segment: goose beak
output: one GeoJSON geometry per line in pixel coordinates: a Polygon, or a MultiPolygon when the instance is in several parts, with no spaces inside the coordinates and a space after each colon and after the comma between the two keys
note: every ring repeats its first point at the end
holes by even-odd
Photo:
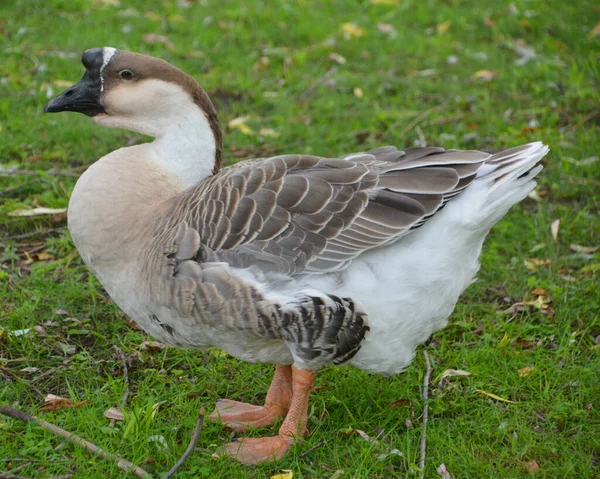
{"type": "Polygon", "coordinates": [[[93,71],[87,70],[80,82],[69,88],[49,102],[44,109],[44,113],[51,113],[67,111],[79,112],[91,117],[102,114],[107,114],[100,101],[101,91],[101,83],[99,75],[94,75],[93,71]]]}

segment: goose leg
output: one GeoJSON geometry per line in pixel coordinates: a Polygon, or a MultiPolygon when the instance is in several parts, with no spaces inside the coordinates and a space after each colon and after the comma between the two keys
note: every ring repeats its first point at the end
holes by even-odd
{"type": "Polygon", "coordinates": [[[224,449],[225,454],[232,457],[245,464],[255,464],[261,462],[268,462],[282,458],[293,444],[296,437],[304,437],[308,432],[307,427],[307,413],[309,396],[313,386],[315,375],[312,371],[296,369],[292,366],[292,377],[293,393],[288,412],[277,436],[257,438],[245,438],[227,445],[224,449]]]}
{"type": "Polygon", "coordinates": [[[267,394],[264,406],[258,406],[226,399],[219,400],[214,411],[207,417],[212,420],[221,422],[237,432],[241,432],[250,429],[273,424],[277,419],[286,415],[290,406],[292,395],[292,371],[291,366],[277,365],[274,376],[267,394]]]}

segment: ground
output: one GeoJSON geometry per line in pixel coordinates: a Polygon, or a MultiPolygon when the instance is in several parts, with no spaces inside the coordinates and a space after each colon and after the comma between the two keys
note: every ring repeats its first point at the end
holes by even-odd
{"type": "MultiPolygon", "coordinates": [[[[44,103],[81,77],[80,55],[86,48],[108,46],[153,54],[174,63],[198,79],[215,100],[225,132],[225,161],[289,152],[337,155],[383,145],[497,149],[540,139],[551,147],[535,194],[516,207],[494,229],[485,243],[479,281],[465,292],[446,329],[436,334],[425,347],[432,363],[425,477],[441,477],[436,470],[443,462],[454,477],[599,477],[600,256],[598,249],[600,214],[599,8],[589,1],[538,1],[396,0],[267,2],[258,0],[232,1],[7,0],[0,7],[0,243],[0,402],[36,414],[142,466],[157,477],[175,463],[190,439],[200,405],[210,410],[219,396],[261,403],[273,372],[270,366],[243,364],[214,349],[203,353],[145,344],[152,339],[133,328],[81,262],[68,234],[64,209],[79,174],[97,158],[123,145],[144,141],[138,134],[101,129],[83,115],[42,115],[44,103]],[[84,403],[50,412],[38,412],[48,393],[84,403]],[[102,413],[119,404],[126,387],[125,420],[112,425],[102,413]],[[53,214],[22,216],[17,212],[38,207],[59,209],[53,214]],[[130,364],[125,378],[121,360],[112,347],[119,346],[130,364]],[[449,369],[468,371],[472,375],[440,377],[449,369]]],[[[366,478],[419,477],[425,364],[420,350],[407,372],[392,378],[373,377],[350,367],[324,369],[318,376],[309,412],[309,434],[281,462],[249,468],[213,455],[230,434],[217,424],[206,422],[195,452],[176,477],[265,478],[289,468],[296,478],[366,478]]],[[[123,477],[115,464],[97,459],[36,427],[0,416],[0,472],[33,460],[17,474],[32,477],[49,477],[76,471],[74,478],[123,477]]]]}

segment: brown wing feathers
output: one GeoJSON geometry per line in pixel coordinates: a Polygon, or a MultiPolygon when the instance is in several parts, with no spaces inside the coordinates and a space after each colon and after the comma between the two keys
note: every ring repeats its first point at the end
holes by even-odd
{"type": "Polygon", "coordinates": [[[411,229],[419,226],[473,180],[488,154],[474,151],[445,151],[440,148],[421,148],[399,151],[393,147],[383,147],[364,153],[353,154],[341,159],[328,159],[305,155],[290,155],[249,161],[227,168],[181,197],[174,208],[182,210],[170,217],[183,219],[199,233],[202,243],[223,257],[234,266],[258,262],[268,270],[273,269],[288,274],[303,272],[322,272],[342,269],[354,258],[366,250],[392,242],[411,229]]]}

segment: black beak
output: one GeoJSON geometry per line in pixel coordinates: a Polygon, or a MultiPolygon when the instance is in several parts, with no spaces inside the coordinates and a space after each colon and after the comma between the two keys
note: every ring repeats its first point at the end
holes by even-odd
{"type": "Polygon", "coordinates": [[[79,82],[62,93],[48,103],[44,108],[44,112],[49,113],[68,111],[79,112],[92,117],[106,112],[100,101],[101,91],[102,85],[100,67],[101,63],[101,53],[100,49],[88,50],[83,58],[93,52],[94,56],[100,55],[100,65],[97,60],[89,64],[83,63],[86,67],[86,71],[83,77],[79,82]]]}

